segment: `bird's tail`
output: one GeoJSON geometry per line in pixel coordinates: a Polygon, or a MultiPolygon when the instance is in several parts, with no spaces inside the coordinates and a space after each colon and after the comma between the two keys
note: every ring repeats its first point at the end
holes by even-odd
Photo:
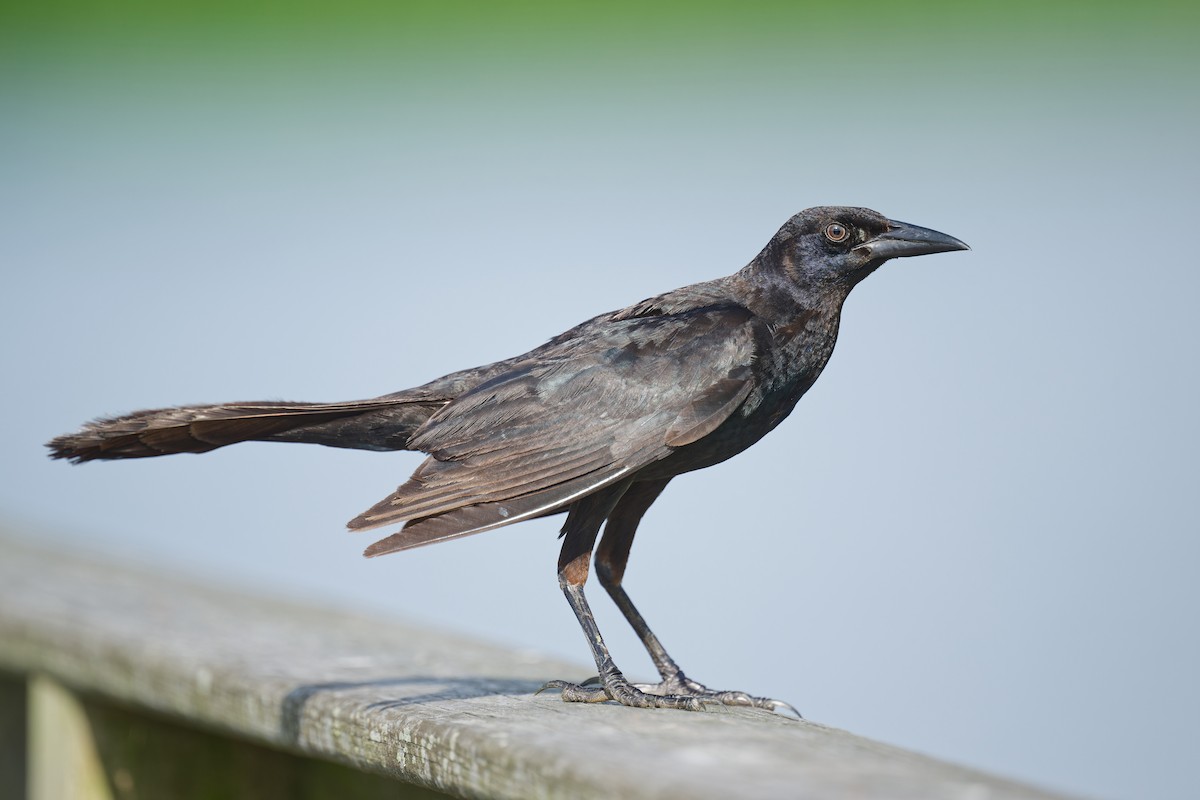
{"type": "Polygon", "coordinates": [[[407,438],[448,399],[416,393],[402,393],[374,399],[341,403],[257,402],[230,403],[145,410],[121,416],[94,420],[76,432],[56,437],[47,444],[53,458],[69,459],[74,462],[147,457],[181,453],[200,453],[243,441],[292,441],[361,449],[384,450],[406,449],[407,438]]]}

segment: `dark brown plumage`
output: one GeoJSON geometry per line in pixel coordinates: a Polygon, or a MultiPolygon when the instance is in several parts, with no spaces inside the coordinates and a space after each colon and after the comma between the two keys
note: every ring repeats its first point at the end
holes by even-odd
{"type": "Polygon", "coordinates": [[[629,549],[640,518],[674,476],[718,463],[749,447],[778,424],[819,376],[833,351],[843,303],[852,287],[890,258],[965,249],[961,242],[938,232],[892,221],[864,208],[821,207],[793,216],[750,264],[731,276],[685,287],[587,321],[522,356],[445,376],[420,387],[368,400],[340,403],[235,403],[145,411],[94,422],[48,443],[53,457],[84,461],[206,451],[241,441],[289,441],[374,450],[418,449],[430,456],[399,489],[348,524],[356,530],[404,522],[402,530],[368,547],[368,557],[480,532],[530,518],[568,511],[559,566],[560,584],[586,632],[600,675],[598,688],[552,681],[567,700],[616,700],[628,705],[696,709],[706,702],[790,709],[785,703],[735,692],[713,692],[685,677],[662,648],[620,586],[629,549]],[[608,521],[596,560],[601,581],[645,643],[663,678],[656,686],[631,686],[611,662],[582,592],[599,529],[608,521]]]}

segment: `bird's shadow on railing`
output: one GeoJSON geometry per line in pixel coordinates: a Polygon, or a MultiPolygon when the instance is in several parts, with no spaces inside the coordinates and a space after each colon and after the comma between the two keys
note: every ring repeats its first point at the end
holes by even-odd
{"type": "Polygon", "coordinates": [[[378,711],[433,702],[499,695],[531,695],[544,686],[543,682],[479,676],[431,676],[408,676],[401,678],[380,678],[358,681],[334,681],[297,686],[286,695],[281,704],[281,733],[291,742],[298,742],[305,707],[314,696],[328,692],[344,692],[371,688],[384,689],[389,687],[399,689],[418,687],[431,687],[428,691],[412,694],[401,691],[394,699],[378,699],[361,705],[364,710],[378,711]]]}

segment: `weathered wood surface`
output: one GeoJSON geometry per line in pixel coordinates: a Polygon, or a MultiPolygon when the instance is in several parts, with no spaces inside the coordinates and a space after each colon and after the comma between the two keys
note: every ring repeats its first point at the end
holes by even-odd
{"type": "Polygon", "coordinates": [[[28,773],[0,771],[0,798],[43,800],[330,800],[446,800],[447,794],[327,760],[290,753],[175,721],[162,715],[131,708],[91,695],[77,693],[42,674],[29,681],[28,773]]]}
{"type": "Polygon", "coordinates": [[[532,695],[547,678],[584,676],[587,667],[561,664],[398,622],[279,602],[47,552],[0,537],[0,670],[19,675],[44,674],[77,692],[166,715],[188,725],[394,777],[466,797],[685,798],[1033,798],[1054,796],[1030,787],[938,761],[813,723],[756,711],[726,710],[698,713],[565,704],[551,694],[532,695]]]}

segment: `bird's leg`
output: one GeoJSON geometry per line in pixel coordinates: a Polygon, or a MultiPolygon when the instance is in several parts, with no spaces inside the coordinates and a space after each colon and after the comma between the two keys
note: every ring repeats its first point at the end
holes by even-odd
{"type": "Polygon", "coordinates": [[[588,575],[591,553],[601,524],[629,484],[624,483],[581,499],[572,506],[563,529],[565,539],[559,561],[559,583],[584,632],[596,663],[599,686],[585,686],[564,681],[550,681],[542,688],[560,688],[563,701],[571,702],[601,702],[612,700],[627,706],[701,710],[703,701],[696,697],[644,692],[630,683],[615,665],[604,642],[583,592],[583,587],[588,575]]]}
{"type": "Polygon", "coordinates": [[[787,702],[754,696],[738,691],[715,691],[688,677],[670,656],[632,602],[621,584],[637,525],[646,511],[663,490],[670,478],[659,481],[636,483],[628,489],[610,513],[595,558],[597,577],[643,643],[662,679],[659,684],[634,686],[650,694],[694,697],[702,701],[737,706],[747,706],[789,712],[799,718],[800,714],[787,702]]]}

